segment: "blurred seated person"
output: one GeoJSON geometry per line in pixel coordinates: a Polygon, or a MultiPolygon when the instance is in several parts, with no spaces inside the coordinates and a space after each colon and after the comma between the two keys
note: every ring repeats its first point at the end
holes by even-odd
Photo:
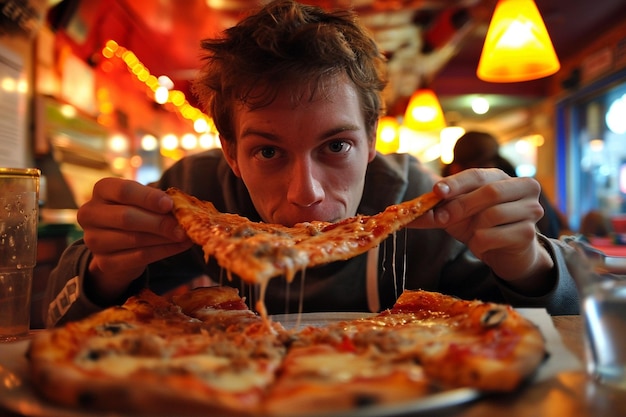
{"type": "Polygon", "coordinates": [[[605,214],[598,210],[591,210],[582,217],[579,230],[579,233],[588,239],[595,237],[609,237],[613,231],[610,219],[605,214]]]}
{"type": "MultiPolygon", "coordinates": [[[[474,168],[499,168],[511,177],[517,177],[516,170],[512,163],[499,154],[499,144],[495,137],[489,133],[478,131],[468,131],[457,140],[454,149],[454,157],[453,162],[443,168],[442,175],[445,176],[456,174],[467,169],[474,168]]],[[[565,229],[567,229],[566,223],[561,214],[557,210],[549,201],[542,191],[539,197],[539,201],[544,210],[544,215],[537,223],[538,231],[548,237],[558,238],[565,229]]]]}

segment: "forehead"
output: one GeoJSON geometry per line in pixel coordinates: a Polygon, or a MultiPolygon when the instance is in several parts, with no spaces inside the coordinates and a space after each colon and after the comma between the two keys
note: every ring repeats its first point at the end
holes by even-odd
{"type": "Polygon", "coordinates": [[[248,92],[240,98],[239,104],[248,110],[254,110],[275,104],[288,105],[294,108],[303,105],[314,103],[319,101],[330,100],[337,95],[338,91],[348,91],[358,98],[354,84],[344,72],[331,74],[321,74],[313,78],[303,79],[297,79],[291,78],[274,82],[259,83],[251,87],[248,92]]]}

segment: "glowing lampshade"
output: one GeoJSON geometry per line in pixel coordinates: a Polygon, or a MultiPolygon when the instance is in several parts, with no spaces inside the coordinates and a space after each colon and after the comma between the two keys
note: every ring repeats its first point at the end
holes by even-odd
{"type": "Polygon", "coordinates": [[[545,25],[533,0],[499,0],[490,23],[481,55],[477,70],[477,76],[482,80],[490,82],[515,82],[532,80],[552,75],[560,69],[560,64],[545,25]]]}
{"type": "Polygon", "coordinates": [[[387,116],[379,119],[376,135],[376,150],[384,154],[393,153],[398,151],[400,143],[399,136],[399,124],[395,117],[387,116]]]}
{"type": "Polygon", "coordinates": [[[453,162],[454,156],[454,147],[458,139],[465,133],[465,129],[459,126],[449,126],[441,130],[440,135],[440,156],[441,162],[445,164],[449,164],[453,162]]]}
{"type": "Polygon", "coordinates": [[[403,124],[408,128],[418,131],[431,131],[443,129],[446,125],[442,109],[438,99],[432,90],[423,88],[416,91],[412,96],[406,110],[403,124]]]}

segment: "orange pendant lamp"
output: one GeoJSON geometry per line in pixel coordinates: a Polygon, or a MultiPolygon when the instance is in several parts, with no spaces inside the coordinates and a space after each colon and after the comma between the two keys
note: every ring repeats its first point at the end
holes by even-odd
{"type": "Polygon", "coordinates": [[[420,88],[411,97],[405,113],[403,125],[406,127],[416,131],[431,131],[440,130],[444,128],[446,124],[442,109],[438,99],[433,90],[426,88],[420,88]]]}
{"type": "Polygon", "coordinates": [[[545,25],[534,0],[499,0],[490,23],[481,55],[477,70],[477,75],[479,79],[490,82],[516,82],[533,80],[555,74],[561,67],[545,25]]]}
{"type": "Polygon", "coordinates": [[[376,150],[383,154],[387,154],[397,152],[400,146],[399,131],[399,124],[395,117],[390,116],[386,116],[379,119],[376,135],[376,150]]]}

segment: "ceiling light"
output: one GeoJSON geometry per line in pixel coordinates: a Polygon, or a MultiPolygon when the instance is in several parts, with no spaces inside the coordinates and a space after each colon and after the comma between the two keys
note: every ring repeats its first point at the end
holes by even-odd
{"type": "Polygon", "coordinates": [[[482,80],[492,82],[515,82],[532,80],[552,75],[560,69],[560,64],[544,23],[534,1],[530,0],[498,0],[486,37],[477,70],[477,76],[482,80]]]}
{"type": "Polygon", "coordinates": [[[453,162],[454,156],[454,146],[459,138],[465,133],[465,129],[459,126],[448,126],[441,130],[440,135],[441,162],[445,164],[449,164],[453,162]]]}
{"type": "Polygon", "coordinates": [[[109,138],[108,145],[109,149],[114,152],[118,153],[122,153],[127,151],[129,147],[129,143],[127,138],[123,135],[119,134],[116,134],[109,138]]]}
{"type": "Polygon", "coordinates": [[[376,136],[376,150],[384,154],[393,153],[398,151],[400,143],[399,136],[399,124],[395,117],[389,116],[379,119],[376,136]]]}
{"type": "Polygon", "coordinates": [[[198,118],[194,121],[194,128],[195,132],[199,133],[203,133],[208,131],[209,129],[209,125],[206,119],[202,117],[198,118]]]}
{"type": "Polygon", "coordinates": [[[154,151],[158,146],[158,141],[155,136],[154,136],[150,134],[145,134],[141,139],[141,148],[146,151],[154,151]]]}
{"type": "Polygon", "coordinates": [[[161,139],[161,148],[165,149],[166,150],[172,150],[177,148],[179,144],[178,138],[173,134],[165,134],[161,139]]]}
{"type": "Polygon", "coordinates": [[[198,141],[198,139],[195,135],[190,133],[185,133],[181,138],[180,144],[182,148],[186,150],[190,150],[194,149],[197,145],[198,141]]]}
{"type": "Polygon", "coordinates": [[[416,91],[412,96],[406,110],[403,124],[404,126],[417,131],[431,131],[443,129],[446,125],[445,120],[441,106],[437,97],[431,89],[424,88],[416,91]]]}
{"type": "Polygon", "coordinates": [[[481,115],[485,114],[489,111],[490,107],[489,101],[485,98],[481,96],[480,96],[473,98],[471,102],[471,107],[475,114],[481,115]]]}
{"type": "Polygon", "coordinates": [[[605,116],[605,120],[608,128],[613,132],[617,134],[621,134],[626,133],[626,118],[623,116],[626,115],[626,94],[611,103],[607,112],[605,116]]]}

